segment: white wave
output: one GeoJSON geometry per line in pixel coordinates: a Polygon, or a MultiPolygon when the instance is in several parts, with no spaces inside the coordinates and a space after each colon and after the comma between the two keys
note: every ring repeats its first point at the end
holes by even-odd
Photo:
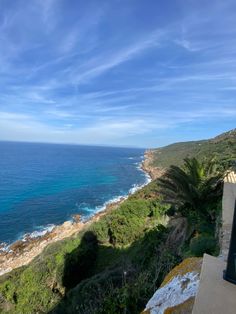
{"type": "Polygon", "coordinates": [[[143,173],[142,166],[139,162],[136,167],[136,169],[141,170],[143,173]]]}
{"type": "Polygon", "coordinates": [[[39,230],[36,230],[31,233],[28,233],[23,236],[22,241],[25,241],[30,238],[31,239],[38,238],[36,237],[41,237],[50,232],[55,228],[55,225],[54,224],[50,224],[46,226],[38,227],[39,230]]]}
{"type": "Polygon", "coordinates": [[[146,185],[152,181],[151,177],[147,172],[143,170],[142,166],[142,162],[140,162],[136,168],[137,169],[140,171],[145,175],[146,181],[142,186],[142,187],[146,185]]]}
{"type": "Polygon", "coordinates": [[[121,196],[116,196],[113,198],[105,202],[104,203],[104,204],[100,206],[96,206],[95,209],[96,214],[98,212],[100,212],[106,209],[107,207],[107,206],[111,205],[115,203],[117,203],[124,199],[127,199],[128,195],[119,195],[121,196]]]}
{"type": "Polygon", "coordinates": [[[137,185],[139,184],[134,184],[130,190],[129,189],[129,194],[133,194],[144,187],[145,186],[149,183],[151,182],[151,178],[148,176],[145,183],[143,184],[137,185]]]}
{"type": "Polygon", "coordinates": [[[117,203],[128,198],[128,197],[127,193],[126,195],[115,196],[115,197],[109,200],[104,202],[103,205],[96,206],[95,208],[90,207],[86,207],[82,209],[89,213],[91,213],[90,214],[86,216],[81,218],[82,221],[86,221],[90,218],[95,214],[103,211],[106,210],[107,206],[111,205],[115,203],[117,203]]]}
{"type": "Polygon", "coordinates": [[[88,206],[85,207],[81,207],[79,208],[86,212],[93,212],[96,210],[94,208],[90,207],[86,207],[88,206]]]}
{"type": "Polygon", "coordinates": [[[9,252],[10,251],[9,246],[10,248],[10,245],[4,242],[2,243],[0,243],[0,253],[5,252],[9,252]]]}
{"type": "Polygon", "coordinates": [[[150,183],[152,180],[151,176],[147,173],[145,173],[146,181],[144,185],[144,186],[150,183]]]}
{"type": "MultiPolygon", "coordinates": [[[[94,208],[83,206],[88,204],[84,202],[80,204],[76,203],[75,205],[78,209],[82,209],[90,214],[82,218],[81,221],[86,220],[90,218],[95,214],[99,212],[104,211],[107,207],[108,206],[114,203],[116,203],[124,199],[124,200],[128,198],[129,195],[133,194],[144,187],[146,185],[152,181],[152,180],[149,174],[142,169],[142,162],[136,162],[135,165],[137,165],[137,169],[141,171],[145,177],[145,181],[144,184],[134,184],[130,189],[128,193],[128,194],[116,196],[109,200],[103,203],[105,204],[98,206],[94,208]]],[[[50,232],[55,228],[55,224],[49,224],[49,225],[37,227],[38,230],[33,231],[32,233],[28,233],[19,238],[18,240],[27,241],[27,239],[31,238],[32,239],[39,237],[41,237],[50,232]]],[[[4,243],[0,243],[0,253],[3,252],[11,252],[10,247],[12,243],[10,244],[4,243]]],[[[133,157],[129,157],[129,159],[136,159],[133,157]]],[[[144,156],[139,157],[143,160],[144,156]]]]}
{"type": "Polygon", "coordinates": [[[120,201],[124,198],[128,196],[125,195],[119,195],[121,196],[117,196],[108,201],[106,201],[104,205],[109,205],[113,203],[119,202],[120,201]]]}
{"type": "Polygon", "coordinates": [[[151,177],[147,172],[143,170],[142,166],[142,162],[137,164],[139,165],[136,168],[142,172],[145,177],[145,182],[142,184],[134,184],[130,190],[129,189],[129,194],[133,194],[139,190],[141,189],[152,181],[151,177]]]}
{"type": "MultiPolygon", "coordinates": [[[[18,239],[17,240],[25,242],[26,241],[30,239],[32,239],[36,238],[41,237],[50,232],[55,228],[55,225],[53,224],[49,224],[49,225],[37,227],[38,230],[33,231],[32,233],[27,233],[22,236],[18,237],[18,239]]],[[[13,241],[13,242],[9,244],[7,243],[0,243],[0,253],[7,252],[9,253],[13,251],[12,250],[10,250],[10,246],[16,241],[13,241]]]]}
{"type": "Polygon", "coordinates": [[[135,184],[134,184],[130,190],[129,189],[129,194],[133,194],[137,191],[143,186],[135,184]]]}

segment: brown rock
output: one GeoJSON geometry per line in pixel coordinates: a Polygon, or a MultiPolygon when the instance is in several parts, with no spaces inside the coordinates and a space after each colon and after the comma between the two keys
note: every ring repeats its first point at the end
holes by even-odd
{"type": "Polygon", "coordinates": [[[74,222],[76,223],[80,222],[81,218],[81,215],[80,214],[76,214],[72,216],[74,222]]]}
{"type": "Polygon", "coordinates": [[[18,252],[21,251],[26,247],[27,243],[25,241],[19,240],[15,242],[9,247],[11,248],[8,248],[14,252],[18,252]]]}

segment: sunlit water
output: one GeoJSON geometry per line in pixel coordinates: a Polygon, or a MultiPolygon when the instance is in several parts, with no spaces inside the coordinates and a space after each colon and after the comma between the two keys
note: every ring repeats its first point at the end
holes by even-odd
{"type": "Polygon", "coordinates": [[[32,233],[36,235],[44,230],[71,218],[73,214],[81,214],[84,218],[103,208],[106,202],[126,195],[147,181],[147,176],[141,171],[139,166],[144,154],[144,149],[117,148],[88,146],[65,145],[0,142],[0,241],[9,243],[21,237],[26,233],[32,233]]]}

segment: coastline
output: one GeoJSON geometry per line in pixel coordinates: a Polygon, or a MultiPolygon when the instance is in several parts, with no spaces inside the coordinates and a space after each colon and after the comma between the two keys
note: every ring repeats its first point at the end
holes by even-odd
{"type": "Polygon", "coordinates": [[[164,170],[160,168],[156,167],[153,166],[154,156],[154,151],[150,149],[151,150],[147,150],[144,155],[144,161],[142,162],[142,166],[141,166],[143,171],[146,172],[150,176],[152,180],[154,180],[160,177],[164,174],[164,170]]]}
{"type": "Polygon", "coordinates": [[[147,181],[142,185],[133,187],[126,196],[122,196],[112,201],[106,202],[103,207],[85,220],[79,215],[74,215],[72,221],[65,221],[62,225],[53,226],[41,235],[32,237],[30,234],[25,235],[23,239],[14,242],[5,250],[0,251],[0,276],[11,271],[16,268],[26,265],[42,252],[49,244],[62,240],[69,237],[74,236],[91,225],[109,212],[114,210],[131,195],[148,184],[157,177],[157,170],[151,166],[153,158],[151,151],[146,151],[144,155],[144,160],[141,162],[139,167],[146,175],[147,181]]]}
{"type": "Polygon", "coordinates": [[[42,236],[40,236],[33,238],[27,237],[21,240],[18,240],[14,242],[9,246],[9,250],[4,252],[4,251],[0,253],[0,276],[9,272],[16,268],[26,265],[29,263],[45,249],[48,245],[75,235],[91,225],[94,222],[98,221],[101,217],[105,215],[112,210],[118,207],[126,198],[110,204],[106,206],[104,210],[96,213],[92,216],[86,221],[82,222],[79,215],[75,215],[73,221],[65,221],[63,224],[55,226],[53,229],[42,236]]]}

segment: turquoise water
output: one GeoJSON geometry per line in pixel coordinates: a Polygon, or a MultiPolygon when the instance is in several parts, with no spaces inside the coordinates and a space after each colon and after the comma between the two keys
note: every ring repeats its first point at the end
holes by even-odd
{"type": "Polygon", "coordinates": [[[102,147],[70,145],[0,142],[0,241],[9,243],[21,237],[25,234],[36,231],[41,232],[52,225],[61,223],[71,218],[73,214],[80,214],[85,218],[102,209],[105,203],[118,197],[127,195],[130,190],[144,184],[147,180],[147,176],[140,170],[139,165],[143,157],[144,149],[102,147]]]}

